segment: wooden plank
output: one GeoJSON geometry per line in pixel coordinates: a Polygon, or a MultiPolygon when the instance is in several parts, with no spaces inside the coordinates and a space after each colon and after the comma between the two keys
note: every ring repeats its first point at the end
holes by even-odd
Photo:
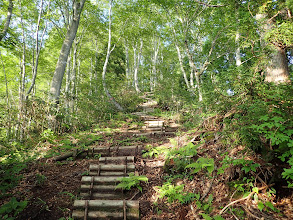
{"type": "Polygon", "coordinates": [[[126,198],[127,195],[126,195],[121,192],[122,193],[118,193],[116,190],[116,193],[104,193],[106,192],[100,193],[96,192],[92,193],[92,195],[89,194],[91,193],[86,192],[82,192],[80,193],[80,197],[82,197],[84,199],[91,199],[108,200],[114,200],[126,198]]]}
{"type": "MultiPolygon", "coordinates": [[[[87,219],[91,220],[92,218],[93,220],[100,219],[121,219],[119,220],[123,219],[124,213],[122,212],[111,212],[93,211],[89,211],[88,214],[87,219]]],[[[83,220],[84,218],[84,211],[76,210],[74,210],[72,216],[75,219],[79,220],[83,220]]],[[[135,213],[132,213],[126,212],[127,220],[135,220],[139,219],[139,212],[135,213]]]]}
{"type": "Polygon", "coordinates": [[[165,127],[148,127],[150,128],[146,128],[142,131],[148,132],[163,131],[165,130],[165,127]]]}
{"type": "MultiPolygon", "coordinates": [[[[141,146],[117,146],[113,147],[97,147],[93,149],[94,154],[96,154],[97,153],[102,155],[103,156],[108,156],[112,155],[119,156],[128,156],[132,154],[134,155],[138,154],[139,156],[141,153],[141,146]]],[[[88,150],[91,151],[93,150],[88,150]]]]}
{"type": "MultiPolygon", "coordinates": [[[[88,203],[89,208],[123,208],[123,200],[118,200],[114,201],[110,200],[89,200],[88,203]]],[[[139,209],[139,201],[129,200],[127,200],[126,203],[127,208],[135,209],[139,209]]],[[[77,209],[81,208],[85,208],[86,200],[75,200],[74,203],[73,207],[77,209]]]]}
{"type": "MultiPolygon", "coordinates": [[[[93,179],[94,184],[114,184],[118,182],[120,182],[121,177],[106,177],[98,176],[94,176],[93,179]]],[[[92,176],[83,176],[81,180],[82,183],[86,184],[88,183],[89,185],[92,181],[92,176]]]]}
{"type": "Polygon", "coordinates": [[[95,164],[90,164],[90,168],[89,166],[90,171],[98,171],[96,170],[105,171],[124,171],[126,167],[127,172],[128,171],[134,171],[135,169],[135,165],[133,164],[122,165],[118,164],[99,164],[101,165],[95,164]]]}
{"type": "Polygon", "coordinates": [[[100,164],[107,163],[115,163],[113,162],[120,163],[125,163],[126,160],[128,164],[129,163],[133,163],[135,161],[135,157],[133,156],[119,156],[117,157],[103,157],[99,158],[99,162],[100,164]]]}
{"type": "MultiPolygon", "coordinates": [[[[130,173],[134,173],[132,172],[127,172],[126,175],[123,171],[117,172],[101,171],[99,176],[116,176],[125,177],[129,176],[130,173]]],[[[94,171],[90,171],[89,174],[91,176],[98,176],[98,172],[94,171]]]]}
{"type": "MultiPolygon", "coordinates": [[[[116,190],[119,191],[123,191],[121,190],[123,189],[117,188],[117,190],[115,185],[96,185],[92,186],[92,191],[97,192],[105,191],[112,192],[116,190]]],[[[85,191],[87,191],[91,189],[91,185],[81,185],[80,190],[84,192],[85,191]]]]}
{"type": "Polygon", "coordinates": [[[160,131],[156,131],[154,132],[150,132],[142,133],[134,134],[134,136],[149,136],[164,135],[175,135],[175,132],[170,132],[160,131]]]}
{"type": "Polygon", "coordinates": [[[147,121],[143,122],[145,123],[147,127],[151,128],[156,127],[163,127],[164,125],[164,121],[147,121]]]}

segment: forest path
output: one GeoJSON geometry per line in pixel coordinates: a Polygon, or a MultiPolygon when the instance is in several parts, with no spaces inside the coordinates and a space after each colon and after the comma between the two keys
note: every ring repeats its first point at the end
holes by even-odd
{"type": "MultiPolygon", "coordinates": [[[[120,178],[129,178],[129,174],[139,175],[137,169],[137,158],[142,154],[142,146],[138,145],[130,146],[124,146],[122,144],[118,146],[108,147],[95,147],[90,150],[90,154],[95,157],[97,155],[102,156],[95,162],[90,164],[88,175],[82,177],[79,198],[74,201],[72,217],[75,219],[140,219],[140,200],[132,200],[138,196],[139,191],[124,191],[123,189],[115,187],[120,183],[120,178]]],[[[133,136],[138,137],[174,135],[172,125],[166,129],[165,121],[157,117],[151,115],[157,105],[157,102],[152,100],[151,95],[149,93],[143,98],[147,101],[139,106],[142,111],[133,113],[133,114],[139,116],[144,122],[141,132],[133,133],[133,136]]]]}

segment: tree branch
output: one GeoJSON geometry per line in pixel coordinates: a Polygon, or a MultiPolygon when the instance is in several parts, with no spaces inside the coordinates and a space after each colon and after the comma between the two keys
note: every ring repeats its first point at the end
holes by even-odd
{"type": "Polygon", "coordinates": [[[210,5],[210,4],[195,0],[193,0],[197,3],[208,7],[224,7],[227,5],[210,5]]]}

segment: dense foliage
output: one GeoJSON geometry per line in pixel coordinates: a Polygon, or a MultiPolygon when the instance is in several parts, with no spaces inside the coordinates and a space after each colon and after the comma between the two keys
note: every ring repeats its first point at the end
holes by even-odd
{"type": "MultiPolygon", "coordinates": [[[[60,79],[60,97],[55,100],[51,98],[52,80],[57,71],[56,65],[63,44],[76,16],[76,1],[54,0],[13,1],[12,17],[6,33],[5,27],[11,1],[0,1],[0,28],[2,39],[0,43],[0,98],[0,192],[4,194],[10,188],[16,186],[20,177],[16,175],[24,168],[27,162],[43,156],[37,152],[41,143],[48,142],[52,144],[57,136],[92,129],[95,125],[119,116],[114,100],[123,107],[125,113],[134,111],[141,100],[138,96],[143,92],[152,91],[166,117],[176,117],[188,129],[198,128],[211,119],[220,129],[221,135],[225,136],[227,146],[243,146],[261,155],[269,163],[281,164],[280,170],[289,187],[293,187],[293,138],[292,42],[293,24],[292,20],[293,0],[274,0],[215,0],[207,1],[181,0],[105,1],[87,0],[81,13],[78,29],[71,46],[65,71],[60,79]],[[102,73],[104,69],[110,34],[111,38],[109,59],[104,79],[102,73]],[[113,11],[108,11],[110,4],[113,11]]],[[[196,156],[196,148],[188,146],[183,152],[171,152],[168,159],[173,158],[180,172],[188,171],[195,173],[205,169],[210,174],[214,169],[214,160],[207,158],[202,158],[192,163],[181,160],[189,153],[196,156]]],[[[17,214],[26,206],[26,202],[17,202],[13,197],[6,210],[0,209],[0,216],[7,219],[10,211],[17,214]]],[[[171,201],[176,200],[172,192],[176,194],[181,188],[168,183],[157,189],[171,201]]],[[[189,195],[184,193],[184,198],[177,199],[184,204],[196,197],[186,199],[189,195]]],[[[213,198],[209,198],[205,208],[208,209],[213,198]]]]}

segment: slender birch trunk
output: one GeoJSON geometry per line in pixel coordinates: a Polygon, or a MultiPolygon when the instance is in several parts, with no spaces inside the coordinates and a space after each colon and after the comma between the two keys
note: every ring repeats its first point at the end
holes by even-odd
{"type": "Polygon", "coordinates": [[[9,27],[12,15],[13,7],[13,0],[9,0],[9,4],[8,9],[6,20],[3,31],[1,32],[0,37],[0,41],[4,38],[5,38],[6,35],[9,27]]]}
{"type": "Polygon", "coordinates": [[[10,108],[9,91],[7,78],[4,64],[2,57],[1,50],[0,52],[0,56],[3,69],[4,77],[5,81],[6,93],[6,97],[7,113],[7,121],[8,123],[6,135],[8,140],[10,139],[11,131],[11,121],[10,108]]]}
{"type": "Polygon", "coordinates": [[[124,110],[122,107],[114,98],[110,93],[108,89],[107,88],[106,79],[105,75],[106,76],[107,67],[109,60],[110,55],[113,50],[114,50],[115,46],[111,49],[111,36],[112,38],[111,29],[111,22],[112,4],[112,0],[110,0],[109,5],[109,26],[108,43],[107,52],[105,62],[103,68],[102,77],[102,81],[104,89],[105,92],[111,103],[112,102],[114,105],[118,110],[122,111],[124,110]]]}
{"type": "Polygon", "coordinates": [[[129,65],[130,67],[129,56],[129,50],[127,41],[125,39],[125,54],[126,58],[125,56],[126,60],[126,77],[127,85],[130,86],[130,72],[129,65]]]}
{"type": "Polygon", "coordinates": [[[235,54],[236,64],[237,67],[241,66],[242,62],[241,61],[241,53],[239,43],[240,38],[240,34],[238,30],[237,29],[235,41],[236,41],[236,48],[237,46],[235,54]]]}
{"type": "MultiPolygon", "coordinates": [[[[236,33],[235,40],[236,48],[235,55],[236,65],[237,67],[241,66],[241,59],[240,42],[240,33],[238,27],[235,28],[237,28],[236,33]]],[[[239,25],[239,7],[237,4],[235,7],[236,13],[235,11],[236,17],[236,24],[239,25]]]]}
{"type": "Polygon", "coordinates": [[[98,68],[98,47],[97,40],[95,40],[95,60],[94,75],[95,85],[96,85],[94,90],[95,94],[97,93],[98,75],[97,66],[98,68]]]}
{"type": "MultiPolygon", "coordinates": [[[[199,99],[199,101],[200,103],[203,99],[201,90],[200,81],[200,73],[198,72],[193,60],[193,58],[191,54],[189,49],[187,40],[185,40],[185,46],[186,52],[188,57],[191,70],[194,74],[195,76],[197,87],[199,99]]],[[[195,87],[191,85],[191,87],[195,88],[195,87]]]]}
{"type": "Polygon", "coordinates": [[[74,113],[74,104],[76,97],[76,85],[77,71],[78,67],[77,52],[77,43],[75,43],[73,47],[73,51],[72,60],[73,58],[72,67],[72,72],[71,76],[70,81],[71,86],[69,94],[70,104],[70,108],[74,113]]]}
{"type": "MultiPolygon", "coordinates": [[[[43,39],[47,28],[47,20],[41,36],[40,43],[39,42],[39,31],[41,19],[43,11],[43,0],[41,0],[41,4],[39,13],[37,25],[36,30],[36,40],[35,45],[36,49],[34,53],[33,51],[33,54],[36,54],[36,59],[34,60],[33,61],[32,76],[33,76],[31,85],[26,94],[26,100],[33,89],[35,85],[35,81],[37,76],[38,66],[40,53],[42,48],[43,39]]],[[[50,2],[49,0],[48,7],[48,12],[49,14],[51,0],[50,2]]]]}
{"type": "Polygon", "coordinates": [[[24,100],[25,102],[25,88],[26,68],[25,64],[26,60],[26,40],[24,26],[22,12],[22,6],[20,5],[20,19],[22,30],[22,54],[20,60],[20,75],[19,94],[19,105],[18,126],[19,138],[22,142],[24,135],[25,125],[24,121],[25,115],[24,100]]]}
{"type": "Polygon", "coordinates": [[[137,44],[136,45],[134,49],[134,84],[136,92],[139,93],[140,91],[138,83],[138,72],[140,64],[141,58],[142,53],[143,41],[144,40],[140,39],[140,46],[138,54],[136,56],[137,44]]]}
{"type": "Polygon", "coordinates": [[[185,83],[189,91],[190,87],[190,84],[189,84],[186,72],[184,68],[183,61],[181,53],[180,48],[176,39],[176,31],[174,27],[172,25],[173,35],[175,40],[174,41],[177,53],[180,66],[181,71],[183,75],[185,83]]]}
{"type": "Polygon", "coordinates": [[[176,48],[179,61],[181,71],[183,75],[185,83],[188,89],[190,89],[190,86],[188,80],[187,75],[184,68],[183,61],[180,49],[177,42],[176,41],[175,39],[175,44],[176,48]]]}
{"type": "Polygon", "coordinates": [[[136,88],[136,84],[135,79],[137,78],[137,74],[136,70],[137,66],[137,42],[135,42],[135,45],[133,47],[133,84],[134,88],[136,88]]]}
{"type": "Polygon", "coordinates": [[[154,35],[153,44],[153,53],[154,51],[152,62],[152,74],[150,82],[151,91],[154,91],[152,90],[156,87],[157,81],[157,69],[158,55],[159,51],[160,39],[157,40],[155,36],[154,35]]]}
{"type": "Polygon", "coordinates": [[[91,96],[93,93],[93,78],[94,74],[93,65],[93,61],[91,57],[90,68],[90,86],[89,95],[91,96]]]}
{"type": "Polygon", "coordinates": [[[84,4],[86,0],[84,0],[76,1],[78,0],[74,1],[73,10],[73,16],[62,46],[60,54],[56,67],[53,77],[50,90],[50,100],[57,103],[58,105],[61,91],[61,87],[64,74],[70,50],[74,40],[75,39],[79,24],[81,14],[84,4]]]}

